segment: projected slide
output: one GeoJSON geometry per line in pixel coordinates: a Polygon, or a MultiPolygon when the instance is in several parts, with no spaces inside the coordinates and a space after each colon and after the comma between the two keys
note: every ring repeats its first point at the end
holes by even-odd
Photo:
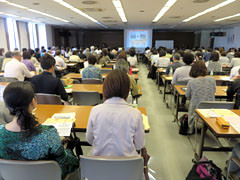
{"type": "Polygon", "coordinates": [[[131,47],[135,47],[137,49],[144,49],[146,47],[151,47],[152,45],[152,30],[125,30],[125,48],[127,49],[131,47]]]}

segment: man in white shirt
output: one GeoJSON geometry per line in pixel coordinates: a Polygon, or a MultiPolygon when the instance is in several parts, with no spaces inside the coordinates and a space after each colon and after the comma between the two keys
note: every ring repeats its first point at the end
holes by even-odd
{"type": "Polygon", "coordinates": [[[55,54],[57,56],[54,57],[56,62],[56,66],[63,68],[67,67],[66,66],[66,65],[63,58],[61,56],[61,51],[59,50],[57,50],[55,54]]]}
{"type": "Polygon", "coordinates": [[[20,81],[24,81],[25,77],[30,78],[33,76],[27,68],[26,65],[21,62],[21,55],[19,51],[14,51],[13,53],[12,60],[8,62],[5,66],[4,71],[4,77],[15,78],[19,80],[20,81]]]}
{"type": "Polygon", "coordinates": [[[236,66],[231,69],[230,74],[230,79],[233,79],[234,77],[239,75],[238,70],[239,72],[240,66],[240,65],[238,66],[236,66]]]}

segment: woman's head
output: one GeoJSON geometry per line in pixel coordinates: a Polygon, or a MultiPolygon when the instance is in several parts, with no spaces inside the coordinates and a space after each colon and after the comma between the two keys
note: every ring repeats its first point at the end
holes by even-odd
{"type": "Polygon", "coordinates": [[[214,61],[218,61],[219,59],[219,53],[217,51],[213,51],[215,52],[212,52],[210,59],[210,60],[214,61]]]}
{"type": "Polygon", "coordinates": [[[125,99],[127,99],[129,93],[130,87],[130,80],[127,74],[124,72],[120,70],[114,70],[110,72],[104,81],[103,86],[103,95],[105,100],[106,100],[113,97],[119,97],[125,99]]]}
{"type": "Polygon", "coordinates": [[[195,58],[197,60],[203,60],[203,53],[199,51],[197,53],[196,51],[195,58]]]}
{"type": "Polygon", "coordinates": [[[184,52],[183,61],[186,65],[191,65],[194,60],[194,55],[191,53],[190,52],[186,52],[185,54],[184,52]]]}
{"type": "Polygon", "coordinates": [[[115,69],[121,70],[122,71],[126,73],[129,73],[129,65],[127,61],[123,59],[119,59],[116,63],[115,69]]]}
{"type": "Polygon", "coordinates": [[[192,66],[190,72],[189,76],[190,74],[190,76],[195,78],[201,76],[206,76],[208,74],[207,69],[207,68],[204,61],[196,61],[192,66]]]}
{"type": "Polygon", "coordinates": [[[129,49],[129,55],[132,57],[134,57],[136,53],[135,47],[134,49],[133,47],[129,49]]]}
{"type": "Polygon", "coordinates": [[[127,60],[127,56],[126,52],[122,50],[118,55],[117,57],[117,61],[119,59],[123,59],[127,60]]]}
{"type": "Polygon", "coordinates": [[[24,51],[22,57],[23,55],[23,59],[31,59],[31,55],[29,51],[24,51]]]}
{"type": "Polygon", "coordinates": [[[22,130],[32,130],[38,123],[35,119],[35,118],[32,114],[33,109],[36,107],[36,100],[34,96],[34,91],[31,83],[29,82],[11,82],[5,89],[3,94],[3,98],[6,106],[9,110],[11,115],[13,115],[17,117],[17,122],[21,129],[22,130]]]}

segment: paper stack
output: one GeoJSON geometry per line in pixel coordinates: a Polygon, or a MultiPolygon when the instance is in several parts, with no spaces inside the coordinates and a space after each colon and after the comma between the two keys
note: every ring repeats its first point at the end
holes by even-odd
{"type": "Polygon", "coordinates": [[[74,124],[76,117],[75,119],[76,114],[74,113],[57,113],[52,116],[52,117],[47,119],[43,124],[44,125],[51,125],[55,127],[57,129],[59,136],[70,136],[71,130],[73,126],[73,122],[74,124]]]}

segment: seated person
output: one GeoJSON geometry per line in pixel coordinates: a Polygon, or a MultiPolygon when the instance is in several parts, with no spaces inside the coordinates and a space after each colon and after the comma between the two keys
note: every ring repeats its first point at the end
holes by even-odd
{"type": "Polygon", "coordinates": [[[88,58],[88,64],[89,64],[87,68],[83,69],[82,74],[82,78],[85,79],[98,79],[103,80],[100,68],[95,67],[95,64],[97,60],[95,56],[93,55],[89,55],[88,58]]]}
{"type": "Polygon", "coordinates": [[[142,116],[140,111],[128,105],[126,101],[129,93],[130,87],[130,81],[128,76],[125,72],[118,70],[112,70],[108,75],[104,81],[103,87],[103,91],[104,103],[100,105],[95,106],[91,111],[88,123],[86,135],[87,140],[92,146],[91,155],[96,156],[138,156],[137,150],[141,150],[144,146],[144,129],[142,116]]]}
{"type": "Polygon", "coordinates": [[[7,63],[8,62],[12,60],[12,53],[13,52],[9,51],[5,53],[5,59],[4,57],[2,66],[1,71],[4,71],[5,66],[7,63]]]}
{"type": "Polygon", "coordinates": [[[55,68],[55,58],[48,54],[44,54],[46,55],[42,56],[40,62],[41,62],[41,66],[43,69],[43,73],[39,75],[35,76],[31,79],[31,82],[34,86],[34,92],[37,93],[53,94],[60,95],[62,100],[67,101],[68,99],[68,95],[65,90],[61,81],[61,80],[53,76],[53,75],[55,68]]]}
{"type": "MultiPolygon", "coordinates": [[[[240,76],[238,76],[240,75],[236,76],[231,80],[235,80],[232,82],[233,81],[229,82],[227,92],[227,97],[228,101],[233,101],[233,98],[235,94],[240,88],[240,76]]],[[[238,73],[240,74],[240,69],[239,67],[238,73]]]]}
{"type": "Polygon", "coordinates": [[[210,59],[210,61],[209,61],[207,66],[208,72],[214,72],[212,73],[218,72],[222,72],[222,65],[219,61],[219,53],[215,51],[213,52],[212,53],[210,59]]]}
{"type": "Polygon", "coordinates": [[[127,61],[129,62],[131,67],[136,67],[138,63],[136,55],[136,51],[135,48],[130,48],[129,51],[129,55],[131,56],[127,57],[127,61]]]}
{"type": "Polygon", "coordinates": [[[187,81],[193,78],[189,75],[191,69],[191,65],[194,60],[194,55],[192,53],[186,52],[188,53],[185,53],[183,57],[183,61],[185,64],[185,65],[176,69],[173,75],[172,84],[174,85],[178,83],[176,82],[183,81],[187,81]]]}
{"type": "Polygon", "coordinates": [[[166,58],[166,52],[164,50],[160,50],[159,53],[159,57],[160,57],[155,65],[155,66],[160,67],[168,67],[170,64],[170,60],[167,56],[166,58]]]}
{"type": "Polygon", "coordinates": [[[239,73],[240,65],[238,66],[236,66],[231,69],[230,74],[230,79],[233,80],[235,76],[238,76],[239,75],[238,71],[239,73]]]}
{"type": "Polygon", "coordinates": [[[240,149],[240,143],[239,143],[237,144],[236,144],[232,151],[232,155],[230,160],[229,161],[230,165],[229,163],[229,172],[232,176],[234,173],[235,178],[232,179],[235,180],[236,180],[240,178],[240,169],[239,165],[238,165],[232,160],[231,159],[233,158],[240,159],[240,153],[239,155],[240,149]]]}
{"type": "Polygon", "coordinates": [[[77,62],[75,63],[81,62],[81,60],[78,55],[78,51],[76,50],[75,49],[69,59],[70,62],[77,62]]]}
{"type": "Polygon", "coordinates": [[[101,53],[100,57],[98,59],[98,64],[105,66],[106,66],[109,61],[110,63],[110,59],[108,55],[108,50],[105,48],[104,48],[101,53]]]}
{"type": "Polygon", "coordinates": [[[20,81],[24,81],[25,78],[31,78],[33,76],[27,68],[26,65],[21,62],[21,53],[17,51],[14,51],[12,54],[12,60],[8,62],[5,66],[4,71],[4,77],[15,78],[19,80],[20,81]]]}
{"type": "Polygon", "coordinates": [[[201,101],[214,101],[215,99],[216,85],[216,81],[213,77],[207,76],[207,69],[204,61],[196,61],[192,66],[190,73],[190,76],[194,78],[194,79],[189,80],[188,85],[187,83],[186,97],[190,99],[190,103],[188,113],[188,124],[189,128],[188,133],[191,134],[194,132],[195,116],[195,110],[201,101]]]}
{"type": "Polygon", "coordinates": [[[230,68],[231,67],[233,67],[240,66],[240,52],[238,51],[234,53],[234,56],[231,60],[230,68]]]}
{"type": "Polygon", "coordinates": [[[118,69],[123,71],[124,72],[128,74],[130,81],[130,85],[131,95],[134,97],[138,95],[138,88],[135,78],[133,76],[129,75],[129,65],[127,61],[123,59],[119,59],[116,63],[115,69],[118,69]]]}
{"type": "Polygon", "coordinates": [[[181,57],[179,53],[175,53],[173,56],[173,61],[174,63],[168,66],[166,70],[166,74],[169,75],[170,71],[171,67],[172,69],[172,73],[174,73],[177,68],[183,66],[181,62],[180,64],[180,59],[181,57]]]}
{"type": "Polygon", "coordinates": [[[34,91],[30,82],[13,82],[7,86],[4,92],[3,96],[6,106],[9,110],[11,115],[13,115],[12,121],[6,124],[0,125],[0,159],[17,160],[35,160],[52,160],[57,161],[62,171],[62,177],[64,178],[67,174],[76,170],[79,166],[79,160],[71,154],[71,152],[65,149],[62,144],[59,136],[56,129],[52,126],[40,125],[36,118],[32,113],[35,108],[37,103],[34,97],[34,91]]]}
{"type": "Polygon", "coordinates": [[[59,50],[58,49],[55,53],[55,57],[54,57],[56,62],[56,66],[58,67],[65,68],[66,66],[66,65],[62,56],[61,55],[61,51],[59,50]]]}
{"type": "Polygon", "coordinates": [[[23,51],[23,58],[22,63],[24,63],[30,72],[31,71],[36,71],[36,69],[32,61],[31,60],[31,55],[29,51],[25,51],[24,53],[23,51]]]}

